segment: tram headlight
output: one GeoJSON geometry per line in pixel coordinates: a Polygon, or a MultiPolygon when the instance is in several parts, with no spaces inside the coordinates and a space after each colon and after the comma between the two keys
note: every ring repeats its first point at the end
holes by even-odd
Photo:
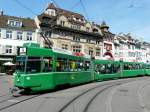
{"type": "Polygon", "coordinates": [[[27,81],[28,80],[32,79],[30,77],[26,77],[27,81]]]}

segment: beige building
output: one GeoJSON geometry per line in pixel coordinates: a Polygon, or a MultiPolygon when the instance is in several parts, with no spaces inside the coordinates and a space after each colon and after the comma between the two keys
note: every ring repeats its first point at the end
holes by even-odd
{"type": "MultiPolygon", "coordinates": [[[[108,36],[105,34],[108,33],[109,35],[108,28],[109,28],[106,24],[98,25],[94,23],[91,23],[86,20],[83,15],[55,7],[53,3],[49,4],[44,12],[36,17],[35,20],[38,27],[38,28],[42,30],[42,32],[45,32],[45,37],[50,40],[52,48],[59,48],[68,50],[73,52],[74,53],[80,53],[86,55],[101,57],[103,56],[103,39],[108,40],[104,37],[108,36]]],[[[47,46],[45,41],[43,40],[45,39],[41,39],[41,46],[43,47],[47,46]]]]}

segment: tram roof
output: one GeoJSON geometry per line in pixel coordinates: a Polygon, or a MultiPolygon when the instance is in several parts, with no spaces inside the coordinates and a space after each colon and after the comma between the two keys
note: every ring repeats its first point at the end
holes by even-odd
{"type": "Polygon", "coordinates": [[[142,62],[131,62],[123,61],[123,63],[132,64],[145,64],[142,62]]]}
{"type": "Polygon", "coordinates": [[[80,59],[78,60],[90,60],[90,58],[86,58],[81,56],[76,56],[68,54],[58,53],[59,52],[54,52],[56,56],[62,58],[66,58],[74,60],[80,59]]]}
{"type": "Polygon", "coordinates": [[[51,56],[53,55],[53,51],[50,49],[37,47],[27,47],[27,55],[30,56],[48,56],[46,57],[51,56]]]}
{"type": "Polygon", "coordinates": [[[51,56],[57,56],[61,58],[66,58],[74,60],[78,59],[81,60],[90,60],[90,58],[86,58],[81,56],[76,56],[69,54],[60,53],[52,50],[53,49],[44,48],[32,46],[26,46],[27,50],[27,55],[30,56],[40,56],[51,57],[49,56],[53,57],[51,56]]]}
{"type": "Polygon", "coordinates": [[[95,62],[93,63],[97,64],[101,64],[112,63],[119,64],[121,62],[119,61],[107,60],[99,60],[97,59],[93,61],[95,62]]]}

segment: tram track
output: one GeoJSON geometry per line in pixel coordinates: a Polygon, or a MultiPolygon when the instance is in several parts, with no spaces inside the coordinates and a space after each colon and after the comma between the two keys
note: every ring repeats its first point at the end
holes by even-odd
{"type": "Polygon", "coordinates": [[[29,96],[24,95],[17,97],[10,97],[0,101],[0,111],[4,110],[11,107],[23,102],[27,101],[28,100],[32,99],[41,95],[42,94],[37,94],[39,95],[27,95],[29,96]]]}
{"type": "MultiPolygon", "coordinates": [[[[114,82],[109,82],[102,85],[102,84],[89,89],[76,96],[68,102],[63,106],[62,107],[58,112],[65,112],[66,109],[75,101],[89,92],[95,89],[97,89],[103,87],[103,89],[102,89],[94,94],[94,95],[89,101],[85,107],[83,112],[87,112],[89,107],[96,97],[102,92],[114,86],[120,85],[126,83],[134,81],[136,81],[141,80],[146,78],[139,79],[135,78],[136,79],[125,79],[124,81],[124,79],[120,81],[119,79],[117,82],[117,80],[114,82]]],[[[18,97],[11,97],[8,95],[4,95],[7,96],[3,99],[5,100],[0,100],[0,111],[7,109],[14,106],[18,104],[29,100],[40,96],[44,94],[37,94],[35,95],[22,95],[18,97]]]]}
{"type": "Polygon", "coordinates": [[[104,91],[112,87],[117,86],[122,84],[113,84],[115,85],[111,85],[104,88],[95,94],[92,98],[92,100],[91,98],[85,107],[83,111],[84,112],[88,112],[88,110],[93,101],[97,98],[98,94],[99,95],[104,91]]]}
{"type": "Polygon", "coordinates": [[[56,112],[67,112],[65,110],[70,106],[76,101],[80,99],[78,98],[80,98],[92,91],[97,89],[100,88],[104,87],[104,88],[95,93],[85,106],[83,110],[83,112],[88,112],[88,110],[93,101],[97,98],[98,94],[99,95],[106,90],[107,90],[112,87],[117,86],[131,82],[141,80],[143,80],[143,78],[141,79],[129,79],[125,80],[127,79],[121,81],[117,81],[116,79],[116,82],[112,82],[101,85],[96,86],[87,90],[76,96],[65,104],[66,105],[62,106],[63,107],[56,112]]]}

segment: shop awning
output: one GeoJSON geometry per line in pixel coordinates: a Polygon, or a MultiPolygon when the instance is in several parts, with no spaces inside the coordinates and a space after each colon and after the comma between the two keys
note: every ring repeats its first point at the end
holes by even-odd
{"type": "Polygon", "coordinates": [[[10,58],[0,58],[1,61],[12,61],[14,59],[10,58]]]}
{"type": "Polygon", "coordinates": [[[11,66],[16,65],[11,62],[7,62],[2,65],[7,66],[11,66]]]}

